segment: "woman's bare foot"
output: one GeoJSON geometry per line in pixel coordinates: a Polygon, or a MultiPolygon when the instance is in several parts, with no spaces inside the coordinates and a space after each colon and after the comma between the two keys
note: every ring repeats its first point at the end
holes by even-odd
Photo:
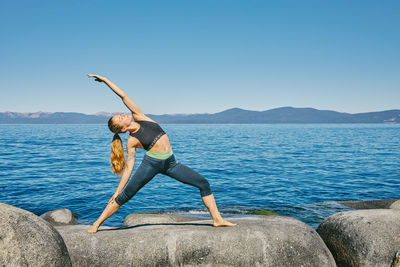
{"type": "Polygon", "coordinates": [[[89,228],[88,233],[92,233],[93,234],[97,232],[99,227],[99,225],[98,225],[95,223],[89,228]]]}
{"type": "Polygon", "coordinates": [[[216,227],[233,227],[237,225],[238,224],[231,223],[225,220],[226,219],[220,219],[222,220],[215,221],[213,222],[213,226],[216,227]]]}

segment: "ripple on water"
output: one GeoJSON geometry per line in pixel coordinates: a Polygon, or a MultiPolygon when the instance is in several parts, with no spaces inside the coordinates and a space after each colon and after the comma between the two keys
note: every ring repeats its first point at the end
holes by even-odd
{"type": "MultiPolygon", "coordinates": [[[[256,212],[273,212],[279,215],[293,217],[316,227],[326,216],[350,209],[341,205],[335,201],[370,199],[390,199],[399,198],[400,148],[400,125],[338,125],[243,125],[169,124],[162,126],[169,136],[177,160],[199,172],[209,180],[218,206],[224,216],[257,216],[256,212]]],[[[109,159],[111,137],[106,125],[1,125],[0,130],[0,201],[29,210],[39,215],[49,210],[61,208],[68,208],[79,216],[78,223],[91,224],[99,216],[118,185],[119,179],[111,173],[109,159]],[[10,136],[8,132],[19,132],[24,134],[10,136]]],[[[139,212],[157,212],[181,214],[185,216],[209,216],[201,200],[198,189],[162,175],[158,175],[144,187],[112,217],[104,225],[114,226],[121,225],[126,215],[139,212]]],[[[139,164],[145,152],[138,150],[135,170],[139,164]]],[[[128,136],[122,135],[124,145],[128,136]]]]}

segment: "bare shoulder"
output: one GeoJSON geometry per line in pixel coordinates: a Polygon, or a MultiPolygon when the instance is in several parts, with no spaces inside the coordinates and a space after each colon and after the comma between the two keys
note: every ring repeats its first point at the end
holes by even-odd
{"type": "Polygon", "coordinates": [[[130,153],[134,153],[136,152],[136,148],[138,148],[140,147],[140,143],[138,139],[130,136],[129,137],[126,144],[127,152],[129,156],[130,153]]]}

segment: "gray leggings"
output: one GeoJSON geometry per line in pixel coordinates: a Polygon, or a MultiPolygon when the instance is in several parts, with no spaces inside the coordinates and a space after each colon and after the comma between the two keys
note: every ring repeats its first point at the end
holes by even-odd
{"type": "Polygon", "coordinates": [[[115,198],[116,203],[121,206],[131,198],[147,183],[157,174],[160,173],[171,177],[183,183],[194,186],[200,189],[200,193],[202,197],[212,194],[210,186],[207,180],[200,174],[188,167],[180,163],[176,160],[174,155],[171,155],[168,159],[163,160],[152,157],[145,154],[142,162],[121,193],[115,198]]]}

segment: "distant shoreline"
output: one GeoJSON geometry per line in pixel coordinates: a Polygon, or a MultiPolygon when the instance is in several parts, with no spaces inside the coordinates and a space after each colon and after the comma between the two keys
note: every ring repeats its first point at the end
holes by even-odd
{"type": "MultiPolygon", "coordinates": [[[[363,123],[374,124],[400,124],[400,110],[396,109],[376,112],[358,113],[354,114],[325,110],[320,110],[308,108],[283,107],[264,111],[254,111],[235,108],[229,109],[221,112],[210,114],[206,113],[202,114],[175,114],[171,115],[167,114],[161,115],[145,114],[159,123],[170,124],[359,124],[363,123]]],[[[116,113],[106,113],[104,112],[92,115],[70,112],[56,112],[52,113],[46,112],[27,113],[9,112],[0,112],[0,124],[102,124],[107,123],[108,119],[116,113]]]]}
{"type": "MultiPolygon", "coordinates": [[[[172,123],[169,122],[165,123],[158,123],[160,124],[183,125],[400,125],[400,123],[363,123],[365,122],[357,123],[172,123]]],[[[106,123],[0,123],[0,125],[103,125],[106,123]]]]}

